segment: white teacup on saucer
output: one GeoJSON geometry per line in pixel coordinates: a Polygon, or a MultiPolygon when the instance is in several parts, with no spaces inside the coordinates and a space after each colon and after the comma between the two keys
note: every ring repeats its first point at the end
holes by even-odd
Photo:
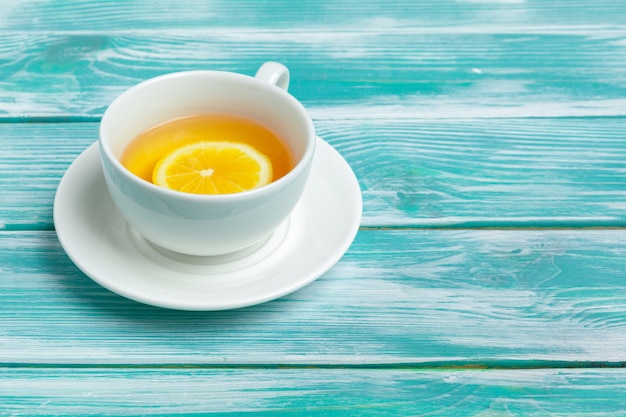
{"type": "Polygon", "coordinates": [[[186,310],[223,310],[249,306],[272,300],[298,290],[321,276],[340,260],[352,243],[360,225],[362,200],[358,181],[345,159],[330,145],[319,138],[309,180],[299,201],[289,216],[265,242],[245,254],[202,257],[172,257],[158,251],[128,225],[116,208],[108,193],[100,165],[97,145],[92,145],[75,160],[65,173],[58,188],[54,203],[54,222],[59,241],[70,258],[85,274],[105,288],[135,301],[166,308],[186,310]]]}
{"type": "Polygon", "coordinates": [[[125,219],[139,234],[164,251],[197,256],[221,255],[246,249],[267,239],[288,216],[297,203],[307,183],[315,151],[316,137],[312,120],[302,104],[286,91],[289,79],[288,69],[276,62],[267,62],[260,67],[255,77],[224,71],[188,71],[168,74],[152,78],[130,88],[114,100],[104,113],[100,127],[99,145],[105,180],[115,206],[125,219]],[[258,123],[281,139],[294,160],[292,169],[280,178],[259,188],[237,193],[212,195],[194,194],[163,188],[137,176],[121,163],[122,154],[142,132],[171,121],[197,115],[225,115],[238,117],[258,123]]]}

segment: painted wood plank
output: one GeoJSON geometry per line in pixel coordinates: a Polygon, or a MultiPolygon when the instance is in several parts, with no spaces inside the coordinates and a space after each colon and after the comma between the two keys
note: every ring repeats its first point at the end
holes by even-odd
{"type": "Polygon", "coordinates": [[[476,33],[474,29],[457,28],[431,32],[409,27],[383,26],[375,30],[365,20],[358,30],[338,30],[336,24],[312,28],[270,28],[256,27],[240,29],[208,26],[196,32],[146,29],[137,33],[96,32],[88,29],[80,32],[59,32],[7,31],[0,39],[0,116],[5,118],[70,117],[99,117],[110,102],[125,89],[147,78],[169,72],[192,69],[214,69],[234,71],[252,75],[263,61],[276,60],[285,63],[292,72],[291,93],[308,107],[314,117],[350,117],[349,113],[333,113],[335,104],[350,104],[352,113],[365,109],[370,117],[402,118],[594,116],[626,116],[626,89],[622,64],[626,59],[626,27],[519,28],[516,32],[508,25],[476,33]]]}
{"type": "Polygon", "coordinates": [[[561,361],[573,365],[584,363],[626,364],[626,281],[626,235],[623,230],[529,230],[525,231],[413,230],[363,230],[341,262],[310,286],[279,300],[246,309],[209,313],[180,312],[149,307],[124,299],[98,286],[81,273],[63,253],[53,232],[1,232],[0,237],[0,363],[28,364],[212,364],[225,365],[294,364],[353,365],[450,363],[495,366],[515,366],[524,361],[543,365],[561,361]]]}
{"type": "Polygon", "coordinates": [[[0,187],[2,195],[0,202],[0,229],[50,229],[54,227],[52,218],[54,195],[63,174],[77,156],[92,143],[98,139],[98,125],[94,123],[88,124],[22,124],[0,123],[0,187]]]}
{"type": "Polygon", "coordinates": [[[16,0],[6,3],[0,12],[0,24],[8,30],[73,31],[88,29],[102,31],[135,31],[142,28],[198,30],[209,25],[243,27],[283,27],[287,26],[316,27],[327,24],[342,28],[365,27],[374,28],[391,24],[425,28],[466,25],[478,27],[523,24],[553,27],[572,25],[595,25],[610,26],[626,24],[626,7],[622,2],[610,0],[583,1],[548,0],[538,1],[512,0],[422,0],[418,2],[408,2],[401,0],[374,1],[340,0],[309,0],[294,2],[287,0],[245,0],[225,1],[181,0],[175,3],[165,0],[116,0],[101,2],[82,0],[67,0],[59,4],[53,1],[29,0],[16,0]]]}
{"type": "Polygon", "coordinates": [[[326,416],[330,415],[423,416],[578,416],[582,417],[623,416],[626,408],[626,371],[622,369],[578,370],[561,369],[513,370],[423,370],[401,369],[380,370],[362,369],[278,369],[228,369],[166,368],[130,369],[86,368],[0,368],[0,406],[4,413],[19,415],[182,415],[198,413],[224,413],[262,415],[291,415],[326,416]]]}
{"type": "Polygon", "coordinates": [[[626,118],[506,119],[431,120],[403,120],[388,118],[373,120],[364,115],[353,120],[325,120],[318,123],[319,134],[330,142],[349,160],[361,183],[366,210],[362,224],[368,226],[462,227],[626,226],[626,142],[622,133],[626,128],[626,118]]]}
{"type": "MultiPolygon", "coordinates": [[[[626,226],[626,118],[599,118],[424,120],[369,119],[364,116],[345,120],[316,119],[317,132],[346,158],[359,178],[364,200],[363,226],[380,227],[607,226],[626,226]]],[[[53,198],[60,178],[78,154],[97,139],[98,123],[0,123],[0,183],[3,197],[0,203],[0,227],[6,230],[25,229],[51,229],[53,198]]],[[[336,114],[347,112],[343,106],[335,106],[336,114]]]]}

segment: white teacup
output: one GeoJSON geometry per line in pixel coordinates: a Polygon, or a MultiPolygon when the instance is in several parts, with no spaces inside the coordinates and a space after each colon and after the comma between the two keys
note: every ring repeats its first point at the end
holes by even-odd
{"type": "Polygon", "coordinates": [[[105,180],[114,203],[128,224],[147,240],[158,247],[181,254],[203,256],[220,255],[237,252],[264,241],[286,220],[298,201],[306,185],[314,156],[316,137],[312,120],[301,103],[288,93],[289,71],[281,64],[269,62],[261,66],[254,77],[223,71],[191,71],[167,74],[143,82],[127,90],[112,102],[104,114],[101,122],[99,144],[105,180]],[[140,133],[163,122],[180,117],[207,113],[233,114],[257,121],[280,137],[290,149],[295,161],[293,169],[283,177],[269,184],[253,190],[234,194],[212,195],[189,194],[159,187],[134,175],[121,164],[119,158],[129,143],[140,133]]]}

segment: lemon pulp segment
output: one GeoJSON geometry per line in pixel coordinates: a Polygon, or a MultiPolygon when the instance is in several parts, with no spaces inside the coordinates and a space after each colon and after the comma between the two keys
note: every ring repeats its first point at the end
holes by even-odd
{"type": "Polygon", "coordinates": [[[270,183],[272,179],[272,166],[269,158],[250,145],[234,142],[204,141],[186,145],[179,148],[166,155],[157,163],[153,172],[153,183],[159,186],[173,190],[189,193],[200,194],[224,194],[235,193],[254,189],[270,183]]]}

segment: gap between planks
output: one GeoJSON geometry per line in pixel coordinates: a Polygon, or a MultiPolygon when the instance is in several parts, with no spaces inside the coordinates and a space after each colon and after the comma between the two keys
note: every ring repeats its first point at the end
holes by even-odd
{"type": "MultiPolygon", "coordinates": [[[[579,225],[568,223],[568,225],[529,225],[529,226],[509,224],[510,225],[494,225],[493,222],[486,222],[483,224],[478,223],[470,225],[450,225],[446,226],[438,225],[412,225],[360,226],[358,231],[377,231],[381,230],[398,231],[422,231],[426,230],[457,231],[480,231],[485,230],[516,231],[549,231],[580,230],[578,231],[592,230],[596,231],[601,230],[611,231],[620,230],[626,230],[626,225],[617,224],[601,225],[596,224],[590,225],[579,225]]],[[[42,223],[24,224],[12,224],[0,229],[0,232],[26,232],[30,231],[34,232],[55,231],[54,225],[43,222],[42,223]]]]}
{"type": "MultiPolygon", "coordinates": [[[[59,115],[48,116],[44,115],[40,116],[4,116],[0,115],[0,124],[36,124],[34,123],[49,124],[78,123],[98,123],[102,120],[102,115],[73,115],[57,116],[59,115]]],[[[561,120],[574,119],[625,119],[626,115],[537,115],[532,116],[500,116],[502,117],[488,116],[456,117],[439,118],[435,119],[427,117],[414,117],[413,120],[436,120],[437,122],[450,121],[484,120],[503,119],[511,120],[534,119],[557,119],[561,120]]],[[[347,116],[345,120],[352,119],[356,119],[353,117],[347,116]]],[[[318,118],[317,121],[323,121],[327,118],[318,118]]],[[[362,119],[362,117],[355,117],[358,119],[362,119]]]]}
{"type": "Polygon", "coordinates": [[[526,370],[549,369],[621,369],[626,368],[626,361],[613,362],[605,361],[554,361],[532,360],[502,360],[492,361],[486,360],[484,361],[438,361],[414,363],[387,363],[347,364],[296,364],[292,363],[284,364],[267,364],[199,363],[157,363],[153,364],[143,363],[106,363],[97,364],[75,363],[34,363],[12,362],[0,363],[0,368],[31,368],[46,369],[63,368],[86,369],[220,369],[282,369],[286,370],[309,369],[323,369],[382,370],[397,370],[429,372],[434,371],[494,370],[526,370]]]}
{"type": "Polygon", "coordinates": [[[609,231],[618,230],[626,230],[626,224],[622,225],[609,225],[605,226],[596,224],[592,225],[548,225],[544,226],[538,225],[531,226],[515,225],[500,226],[486,223],[484,225],[476,224],[471,226],[465,225],[461,225],[457,226],[453,225],[448,226],[434,225],[419,225],[401,226],[397,225],[389,226],[360,226],[359,231],[395,230],[410,231],[434,230],[475,231],[488,230],[517,231],[549,231],[572,230],[605,230],[609,231]]]}

